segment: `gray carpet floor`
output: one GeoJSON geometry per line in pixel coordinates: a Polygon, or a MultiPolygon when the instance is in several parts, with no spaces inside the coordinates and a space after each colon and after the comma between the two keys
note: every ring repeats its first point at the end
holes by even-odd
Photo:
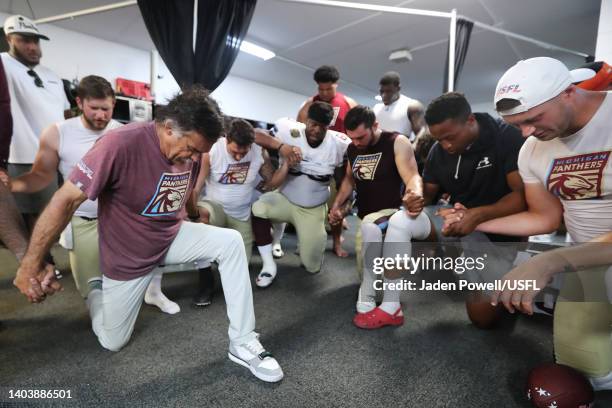
{"type": "MultiPolygon", "coordinates": [[[[295,236],[289,233],[284,240],[285,256],[279,262],[279,277],[267,290],[253,289],[258,330],[264,346],[274,353],[284,369],[285,379],[279,384],[268,384],[257,380],[248,370],[229,361],[227,357],[227,321],[222,293],[218,293],[212,306],[201,310],[189,307],[197,280],[195,271],[164,275],[164,292],[181,306],[181,312],[173,316],[162,314],[157,308],[143,305],[130,343],[118,354],[101,349],[91,330],[86,309],[70,278],[64,279],[65,291],[40,305],[31,305],[11,286],[14,265],[4,251],[0,257],[0,406],[13,405],[8,398],[8,389],[71,389],[73,400],[47,402],[28,401],[21,406],[261,407],[528,407],[523,391],[526,375],[530,368],[540,363],[552,361],[552,318],[543,315],[508,317],[498,329],[482,331],[469,323],[462,299],[440,293],[412,293],[402,297],[406,322],[402,327],[368,331],[358,330],[351,323],[358,284],[353,251],[348,259],[340,259],[327,251],[323,271],[317,275],[310,275],[299,267],[299,258],[293,252],[296,245],[295,236]]],[[[612,407],[612,392],[597,393],[597,407],[612,407]]],[[[344,248],[353,248],[355,226],[352,221],[344,248]]],[[[251,265],[251,277],[255,277],[261,263],[255,255],[251,265]]],[[[61,264],[66,265],[65,254],[55,252],[61,264]]]]}

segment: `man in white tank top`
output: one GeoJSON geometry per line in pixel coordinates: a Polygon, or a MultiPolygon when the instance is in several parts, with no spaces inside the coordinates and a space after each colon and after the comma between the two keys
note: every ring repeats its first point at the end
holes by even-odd
{"type": "MultiPolygon", "coordinates": [[[[316,101],[309,106],[306,125],[287,118],[281,119],[275,123],[275,135],[283,145],[289,145],[301,150],[302,160],[290,168],[287,178],[278,191],[264,194],[252,205],[253,215],[275,222],[288,222],[294,225],[298,236],[300,257],[305,269],[311,273],[319,273],[322,263],[327,237],[325,222],[331,182],[336,168],[342,165],[350,140],[347,136],[339,132],[327,130],[334,114],[332,106],[326,102],[316,101]]],[[[264,266],[256,282],[257,286],[264,287],[270,285],[277,274],[270,248],[270,254],[261,252],[264,266]]],[[[258,239],[258,230],[255,230],[256,239],[258,239]]]]}
{"type": "MultiPolygon", "coordinates": [[[[199,218],[210,225],[234,229],[240,233],[244,243],[248,261],[250,261],[254,237],[252,223],[264,223],[264,228],[271,228],[268,221],[251,216],[251,206],[256,189],[263,192],[275,190],[285,180],[289,169],[289,162],[284,161],[280,168],[275,170],[266,150],[255,143],[255,131],[249,122],[241,119],[236,119],[231,122],[226,137],[222,137],[214,144],[209,152],[202,155],[200,172],[195,187],[198,197],[205,188],[202,200],[198,201],[199,218]]],[[[201,307],[211,303],[214,284],[210,268],[199,269],[200,275],[199,291],[194,300],[194,305],[201,307]]],[[[260,252],[271,252],[271,242],[257,242],[260,252]]]]}
{"type": "Polygon", "coordinates": [[[391,71],[384,74],[379,82],[380,88],[379,92],[383,102],[376,104],[373,109],[379,126],[382,130],[396,132],[407,136],[414,145],[426,128],[424,117],[424,108],[420,101],[408,97],[400,93],[401,88],[400,83],[400,75],[396,72],[391,71]]]}
{"type": "MultiPolygon", "coordinates": [[[[79,108],[82,112],[80,116],[59,122],[50,126],[43,131],[40,137],[40,145],[31,171],[11,180],[11,191],[21,193],[30,193],[42,190],[54,180],[58,170],[66,180],[73,168],[105,132],[120,127],[120,123],[111,119],[115,102],[115,96],[111,85],[102,77],[91,75],[83,78],[79,83],[77,101],[79,108]]],[[[100,280],[97,220],[97,201],[86,200],[77,210],[70,223],[62,235],[60,242],[69,252],[71,269],[77,288],[83,298],[87,298],[90,286],[89,281],[100,280]]],[[[153,279],[145,297],[145,302],[158,306],[162,311],[172,314],[179,312],[179,306],[165,297],[161,291],[161,274],[153,279]]]]}

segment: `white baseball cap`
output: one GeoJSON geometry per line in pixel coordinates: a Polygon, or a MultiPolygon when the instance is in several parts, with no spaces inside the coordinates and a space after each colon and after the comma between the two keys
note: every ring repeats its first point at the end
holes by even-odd
{"type": "Polygon", "coordinates": [[[547,57],[538,57],[520,61],[505,72],[498,82],[495,93],[494,102],[498,113],[503,116],[525,112],[559,95],[573,83],[581,81],[583,76],[569,71],[563,63],[555,59],[547,57]],[[507,110],[500,111],[497,107],[498,102],[505,99],[515,100],[519,104],[507,110]]]}
{"type": "Polygon", "coordinates": [[[46,40],[50,40],[47,36],[40,33],[36,25],[33,21],[26,17],[21,15],[14,15],[9,17],[5,20],[3,28],[6,35],[14,33],[26,35],[35,36],[46,40]]]}
{"type": "Polygon", "coordinates": [[[573,83],[577,84],[578,83],[585,81],[594,77],[597,73],[597,72],[592,69],[588,68],[578,68],[570,71],[573,83]]]}

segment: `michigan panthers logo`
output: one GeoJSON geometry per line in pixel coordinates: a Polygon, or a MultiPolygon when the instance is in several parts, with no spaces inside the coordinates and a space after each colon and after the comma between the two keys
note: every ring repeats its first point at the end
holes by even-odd
{"type": "Polygon", "coordinates": [[[249,162],[229,164],[225,172],[221,176],[218,181],[219,183],[224,184],[243,184],[245,183],[250,165],[250,160],[249,162]]]}
{"type": "Polygon", "coordinates": [[[374,154],[362,155],[358,155],[355,160],[352,166],[353,175],[356,180],[363,181],[369,181],[374,180],[377,167],[383,152],[381,152],[374,154]]]}
{"type": "Polygon", "coordinates": [[[150,217],[170,215],[176,212],[182,208],[188,188],[190,179],[191,171],[179,173],[164,173],[161,177],[156,190],[146,208],[142,211],[142,215],[150,217]]]}
{"type": "Polygon", "coordinates": [[[608,161],[610,155],[610,151],[605,152],[598,152],[563,158],[555,159],[552,166],[547,182],[548,190],[563,200],[577,200],[597,198],[602,196],[602,185],[603,173],[608,161]]]}

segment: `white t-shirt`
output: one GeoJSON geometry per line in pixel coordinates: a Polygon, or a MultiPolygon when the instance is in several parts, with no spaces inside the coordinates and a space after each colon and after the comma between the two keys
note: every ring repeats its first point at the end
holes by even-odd
{"type": "Polygon", "coordinates": [[[236,162],[227,151],[227,138],[220,138],[212,147],[209,154],[210,160],[210,170],[206,185],[206,198],[221,203],[226,214],[241,221],[247,221],[250,217],[253,193],[259,181],[258,174],[264,162],[262,154],[262,147],[252,143],[250,151],[240,160],[236,162]]]}
{"type": "MultiPolygon", "coordinates": [[[[106,128],[100,131],[91,130],[85,127],[82,121],[82,117],[78,116],[58,123],[56,125],[59,136],[58,144],[59,170],[65,180],[67,180],[74,167],[104,133],[108,131],[123,126],[119,122],[112,120],[107,124],[106,128]]],[[[75,213],[76,216],[81,216],[91,218],[97,218],[97,201],[92,201],[88,199],[79,206],[75,213]]]]}
{"type": "Polygon", "coordinates": [[[593,118],[581,130],[570,136],[541,142],[534,137],[528,138],[520,151],[518,161],[519,171],[524,183],[541,183],[552,193],[560,199],[563,206],[565,223],[572,240],[579,243],[585,242],[597,236],[612,231],[612,135],[612,124],[609,119],[612,115],[612,97],[609,92],[593,118]]]}
{"type": "Polygon", "coordinates": [[[35,86],[35,78],[28,74],[30,68],[24,65],[7,53],[0,54],[5,70],[11,101],[11,113],[13,121],[13,134],[10,148],[9,163],[33,164],[39,144],[39,138],[42,131],[51,124],[64,120],[64,110],[69,109],[70,105],[64,92],[63,84],[60,78],[48,68],[38,65],[33,68],[42,81],[44,87],[35,86]]]}
{"type": "Polygon", "coordinates": [[[314,207],[326,202],[329,196],[329,185],[333,177],[335,168],[342,165],[350,140],[344,133],[328,130],[321,144],[315,148],[309,146],[305,133],[305,125],[288,118],[282,118],[275,123],[275,135],[285,144],[300,147],[303,159],[300,163],[293,167],[280,191],[290,202],[303,207],[314,207]],[[317,181],[319,179],[327,177],[327,181],[317,181]]]}
{"type": "Polygon", "coordinates": [[[408,107],[414,100],[402,94],[400,94],[399,98],[388,106],[383,103],[376,104],[373,109],[380,128],[384,130],[397,132],[413,139],[412,126],[408,116],[408,107]]]}

